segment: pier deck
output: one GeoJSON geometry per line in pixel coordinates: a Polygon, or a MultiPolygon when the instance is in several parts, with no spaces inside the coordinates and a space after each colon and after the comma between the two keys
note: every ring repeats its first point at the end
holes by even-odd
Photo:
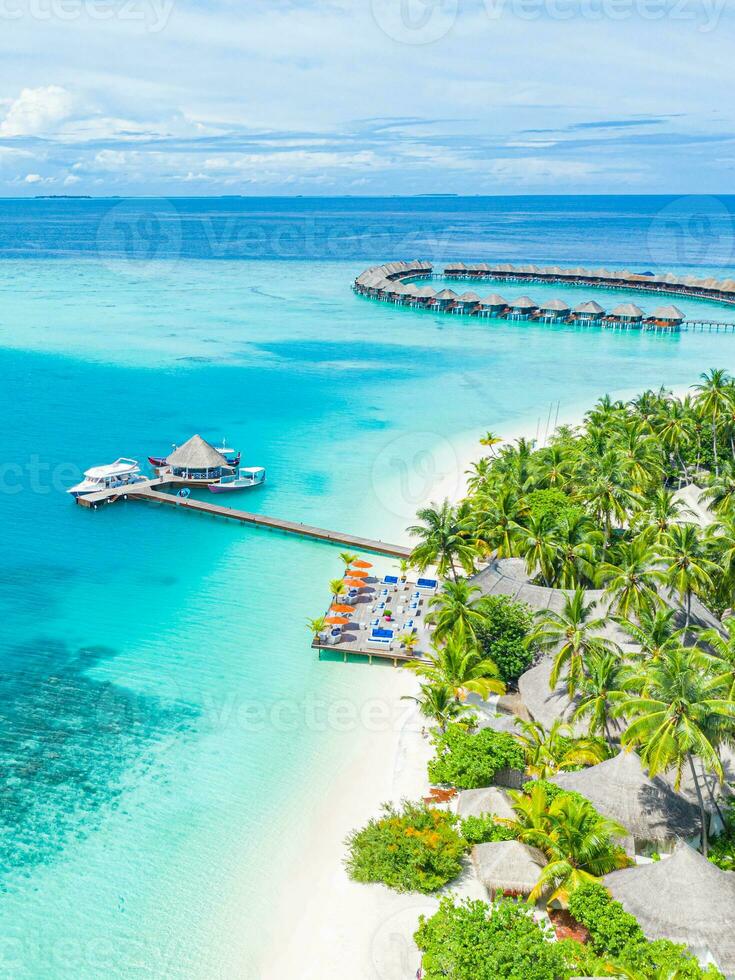
{"type": "Polygon", "coordinates": [[[167,478],[159,478],[78,498],[78,504],[92,509],[122,499],[148,502],[206,514],[231,520],[241,523],[270,529],[348,547],[357,550],[400,559],[409,557],[411,549],[404,546],[312,526],[305,524],[245,511],[191,498],[182,498],[173,494],[158,492],[163,487],[175,485],[177,481],[167,478]]]}

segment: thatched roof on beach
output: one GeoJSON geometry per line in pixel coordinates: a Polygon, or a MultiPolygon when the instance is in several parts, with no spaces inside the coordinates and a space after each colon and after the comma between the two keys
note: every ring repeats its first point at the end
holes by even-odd
{"type": "Polygon", "coordinates": [[[643,317],[643,311],[636,305],[632,303],[623,303],[615,307],[612,311],[612,316],[625,317],[643,317]]]}
{"type": "Polygon", "coordinates": [[[672,304],[658,307],[654,310],[652,315],[654,319],[663,320],[681,321],[684,319],[684,315],[680,309],[672,304]]]}
{"type": "Polygon", "coordinates": [[[534,300],[529,297],[524,295],[510,302],[509,306],[514,309],[537,309],[538,305],[534,300]]]}
{"type": "Polygon", "coordinates": [[[613,758],[583,770],[556,774],[551,780],[564,789],[578,792],[590,800],[603,815],[620,823],[635,840],[651,842],[672,843],[678,838],[696,838],[700,830],[698,809],[678,794],[662,778],[649,779],[637,753],[622,751],[613,758]]]}
{"type": "Polygon", "coordinates": [[[493,814],[502,819],[515,819],[516,815],[508,796],[503,790],[497,787],[488,787],[484,788],[465,790],[458,795],[457,812],[460,817],[479,816],[483,814],[493,814]]]}
{"type": "Polygon", "coordinates": [[[489,891],[512,891],[527,895],[533,890],[547,861],[542,851],[536,848],[513,840],[479,844],[472,848],[472,858],[478,878],[489,891]]]}
{"type": "Polygon", "coordinates": [[[209,443],[197,434],[176,449],[168,456],[166,461],[168,465],[182,469],[212,469],[220,467],[228,467],[226,459],[209,443]]]}
{"type": "MultiPolygon", "coordinates": [[[[546,656],[538,664],[522,674],[518,680],[518,689],[524,705],[533,719],[548,728],[558,719],[570,724],[575,705],[569,699],[566,686],[560,682],[554,689],[550,689],[550,677],[553,664],[552,658],[546,656]]],[[[585,726],[578,726],[580,734],[585,726]]]]}
{"type": "Polygon", "coordinates": [[[574,312],[578,314],[591,314],[600,315],[604,313],[604,308],[594,301],[586,301],[575,307],[574,312]]]}
{"type": "Polygon", "coordinates": [[[735,873],[722,871],[686,844],[680,842],[671,856],[660,861],[613,872],[603,878],[603,883],[626,910],[637,918],[645,935],[650,939],[667,939],[688,945],[699,956],[709,952],[723,973],[730,975],[735,972],[735,873]]]}

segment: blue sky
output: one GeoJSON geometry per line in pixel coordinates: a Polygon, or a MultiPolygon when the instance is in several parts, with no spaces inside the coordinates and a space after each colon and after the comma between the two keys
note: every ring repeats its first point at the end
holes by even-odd
{"type": "Polygon", "coordinates": [[[727,0],[260,0],[0,0],[0,195],[81,193],[179,195],[211,194],[618,193],[731,193],[735,160],[733,12],[727,0]]]}

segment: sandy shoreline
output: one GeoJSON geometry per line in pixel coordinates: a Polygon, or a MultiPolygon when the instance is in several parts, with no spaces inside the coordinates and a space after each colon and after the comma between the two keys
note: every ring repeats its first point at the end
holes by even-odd
{"type": "MultiPolygon", "coordinates": [[[[384,669],[378,685],[393,723],[380,732],[359,730],[350,734],[354,755],[332,785],[308,834],[302,861],[287,883],[277,909],[273,909],[277,921],[283,924],[280,947],[270,951],[262,972],[263,980],[278,980],[292,976],[310,980],[405,980],[415,977],[420,959],[411,939],[419,914],[432,912],[438,905],[437,899],[416,895],[401,895],[379,885],[370,886],[350,882],[343,866],[345,837],[379,812],[381,803],[405,798],[418,799],[429,791],[425,765],[431,754],[430,744],[421,734],[422,720],[415,707],[407,711],[407,703],[400,698],[417,690],[417,679],[406,670],[384,669]]],[[[466,471],[486,453],[478,441],[481,433],[474,431],[456,435],[451,442],[463,478],[458,481],[456,469],[443,474],[433,483],[419,506],[459,499],[466,494],[466,471]]],[[[546,415],[541,425],[537,419],[520,420],[511,430],[496,427],[506,443],[523,436],[533,439],[540,427],[538,445],[545,443],[546,415]]],[[[559,406],[558,425],[579,425],[591,404],[559,406]]],[[[355,671],[355,692],[362,692],[359,672],[378,669],[359,665],[323,664],[325,670],[355,671]]],[[[453,891],[485,897],[472,879],[453,891]]],[[[611,390],[611,397],[627,400],[635,396],[639,389],[611,390]]],[[[689,392],[688,386],[673,390],[677,397],[689,392]]],[[[375,686],[371,677],[370,696],[375,697],[375,686]]],[[[488,428],[497,429],[490,418],[488,428]]]]}

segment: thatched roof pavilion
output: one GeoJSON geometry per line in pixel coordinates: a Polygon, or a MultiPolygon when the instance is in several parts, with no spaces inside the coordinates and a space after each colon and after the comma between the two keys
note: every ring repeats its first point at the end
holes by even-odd
{"type": "Polygon", "coordinates": [[[445,288],[435,294],[434,301],[442,303],[447,303],[451,301],[455,301],[458,297],[457,293],[451,289],[445,288]]]}
{"type": "Polygon", "coordinates": [[[680,842],[671,856],[660,861],[613,872],[602,879],[615,899],[637,918],[648,939],[666,939],[685,944],[704,962],[711,956],[721,971],[728,976],[735,974],[735,873],[722,871],[686,844],[680,842]]]}
{"type": "MultiPolygon", "coordinates": [[[[679,838],[695,841],[699,838],[700,822],[698,809],[674,791],[668,783],[660,778],[650,779],[645,772],[637,753],[621,751],[616,757],[577,772],[559,773],[550,780],[564,789],[578,792],[590,800],[600,813],[625,827],[633,841],[639,845],[649,845],[656,850],[672,848],[679,838]]],[[[628,850],[634,854],[636,846],[628,846],[628,850]]]]}
{"type": "Polygon", "coordinates": [[[468,291],[463,293],[458,297],[457,302],[465,306],[472,306],[480,303],[480,297],[476,292],[468,291]]]}
{"type": "Polygon", "coordinates": [[[493,897],[496,892],[509,892],[526,896],[535,888],[541,873],[547,862],[545,855],[539,850],[516,840],[478,844],[472,850],[472,858],[478,878],[493,897]]]}
{"type": "Polygon", "coordinates": [[[538,304],[529,297],[524,295],[510,302],[509,307],[514,310],[529,311],[538,309],[538,304]]]}
{"type": "Polygon", "coordinates": [[[233,468],[229,466],[225,457],[198,434],[193,436],[185,443],[174,450],[167,458],[166,463],[171,469],[173,475],[181,478],[202,479],[220,478],[224,473],[231,473],[233,468]]]}
{"type": "Polygon", "coordinates": [[[492,814],[502,819],[515,819],[516,815],[506,791],[494,786],[484,788],[465,790],[461,791],[458,798],[457,809],[458,815],[462,817],[492,814]]]}

